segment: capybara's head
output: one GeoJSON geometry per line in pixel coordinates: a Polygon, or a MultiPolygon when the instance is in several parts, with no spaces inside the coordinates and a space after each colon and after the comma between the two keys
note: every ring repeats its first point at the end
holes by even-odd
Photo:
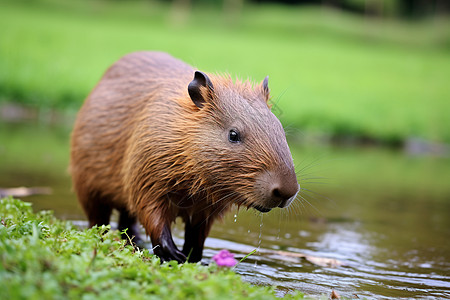
{"type": "Polygon", "coordinates": [[[248,82],[233,82],[231,78],[219,76],[209,76],[198,70],[187,88],[190,99],[195,105],[196,110],[189,119],[195,119],[186,130],[186,134],[193,161],[192,170],[198,174],[191,187],[191,192],[205,192],[214,202],[223,201],[254,208],[262,212],[267,212],[276,207],[286,208],[295,198],[300,188],[298,183],[291,154],[288,146],[283,128],[276,116],[270,111],[269,98],[268,77],[260,85],[254,86],[248,82]]]}

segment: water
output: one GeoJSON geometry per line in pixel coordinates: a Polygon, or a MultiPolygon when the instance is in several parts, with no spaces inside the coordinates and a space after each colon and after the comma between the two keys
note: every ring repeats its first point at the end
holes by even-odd
{"type": "MultiPolygon", "coordinates": [[[[428,298],[433,299],[450,298],[450,184],[450,158],[426,156],[408,156],[402,150],[393,151],[381,149],[360,148],[307,147],[297,144],[291,147],[298,170],[303,170],[299,175],[303,191],[301,195],[306,200],[297,200],[287,210],[276,209],[264,215],[252,210],[232,210],[222,222],[216,222],[206,243],[203,262],[209,262],[212,256],[221,249],[229,249],[239,259],[255,249],[260,249],[235,268],[250,283],[276,286],[280,295],[297,289],[311,295],[328,294],[335,289],[341,296],[379,299],[398,298],[428,298]],[[314,262],[315,258],[333,259],[341,264],[337,267],[323,266],[314,262]]],[[[58,217],[73,220],[86,220],[71,190],[70,179],[66,172],[69,149],[68,144],[69,129],[32,124],[0,125],[0,187],[33,186],[49,186],[54,190],[52,195],[32,196],[24,199],[33,202],[35,210],[52,209],[58,217]]],[[[180,223],[174,227],[175,241],[181,246],[183,231],[180,223]]]]}

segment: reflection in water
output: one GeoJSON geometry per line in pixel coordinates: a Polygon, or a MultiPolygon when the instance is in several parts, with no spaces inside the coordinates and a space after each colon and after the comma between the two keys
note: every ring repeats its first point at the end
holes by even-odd
{"type": "MultiPolygon", "coordinates": [[[[216,222],[210,236],[206,241],[205,262],[209,262],[212,256],[220,249],[227,249],[235,253],[238,259],[260,247],[259,251],[237,266],[236,270],[248,281],[257,284],[277,286],[281,295],[292,290],[300,290],[313,295],[328,294],[334,289],[344,296],[351,298],[353,294],[363,297],[381,299],[386,298],[450,298],[450,171],[450,160],[444,158],[422,157],[409,157],[399,152],[376,149],[354,149],[310,148],[292,147],[294,160],[302,162],[302,157],[326,157],[331,159],[321,161],[318,175],[332,178],[325,185],[303,182],[302,188],[314,191],[307,199],[310,203],[297,201],[289,210],[276,210],[263,216],[251,210],[232,211],[222,222],[216,222]],[[345,266],[333,268],[319,266],[303,258],[281,256],[273,253],[279,250],[341,260],[345,266]]],[[[5,126],[0,126],[0,187],[35,186],[49,186],[54,191],[53,195],[34,196],[24,199],[34,203],[34,210],[53,209],[58,217],[74,220],[85,220],[84,216],[71,189],[70,179],[66,172],[68,156],[68,130],[42,128],[34,125],[5,126]]],[[[178,246],[182,243],[183,231],[179,223],[174,232],[178,246]]],[[[314,166],[306,172],[313,172],[314,166]]]]}
{"type": "Polygon", "coordinates": [[[361,258],[370,257],[371,253],[374,249],[369,245],[369,241],[374,239],[366,238],[360,233],[360,224],[356,223],[350,224],[343,223],[345,224],[330,224],[328,227],[328,231],[321,236],[318,241],[308,243],[307,246],[331,257],[342,260],[350,257],[355,261],[360,261],[361,258]]]}
{"type": "MultiPolygon", "coordinates": [[[[315,295],[323,293],[328,293],[333,289],[339,291],[341,295],[350,297],[354,294],[366,297],[373,297],[378,299],[422,297],[449,297],[450,276],[431,274],[426,272],[400,271],[396,270],[405,263],[404,257],[396,257],[382,262],[374,260],[381,249],[374,246],[384,239],[384,235],[367,232],[359,222],[331,224],[325,226],[321,234],[315,235],[315,225],[304,221],[300,226],[312,229],[310,233],[315,241],[290,245],[289,250],[294,252],[329,258],[334,258],[344,262],[344,266],[336,268],[325,268],[317,266],[305,260],[286,258],[280,260],[280,256],[273,256],[261,254],[253,255],[235,269],[249,281],[256,284],[273,284],[278,286],[283,293],[296,289],[315,295]],[[258,262],[257,267],[253,262],[258,262]]],[[[217,251],[223,247],[243,256],[255,247],[239,243],[209,238],[205,255],[208,259],[217,251]]],[[[218,227],[212,235],[225,236],[231,240],[246,229],[234,228],[230,237],[218,227]]],[[[269,247],[276,249],[276,245],[270,243],[269,247]]],[[[265,241],[273,240],[265,237],[265,241]]],[[[432,266],[425,264],[428,269],[432,266]]]]}

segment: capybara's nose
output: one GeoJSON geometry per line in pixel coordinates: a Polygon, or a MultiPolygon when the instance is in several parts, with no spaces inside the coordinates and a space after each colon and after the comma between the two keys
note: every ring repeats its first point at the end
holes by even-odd
{"type": "Polygon", "coordinates": [[[281,181],[276,185],[273,186],[271,193],[273,203],[278,203],[277,207],[283,208],[289,206],[290,204],[295,198],[300,188],[300,186],[297,182],[296,178],[285,181],[281,181]]]}
{"type": "Polygon", "coordinates": [[[279,171],[277,172],[265,172],[259,179],[264,192],[264,199],[262,205],[267,208],[279,207],[282,208],[287,207],[295,198],[301,186],[298,183],[295,172],[290,170],[284,170],[284,172],[279,171]]]}

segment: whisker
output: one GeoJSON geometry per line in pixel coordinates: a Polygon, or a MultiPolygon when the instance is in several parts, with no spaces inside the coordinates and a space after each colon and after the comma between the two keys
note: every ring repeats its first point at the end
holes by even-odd
{"type": "Polygon", "coordinates": [[[306,177],[304,176],[314,175],[312,174],[301,174],[303,179],[303,180],[310,179],[331,179],[330,177],[318,176],[306,177]]]}
{"type": "Polygon", "coordinates": [[[314,195],[309,195],[312,197],[316,199],[318,199],[318,198],[314,196],[317,196],[321,198],[325,199],[329,201],[333,202],[335,201],[330,198],[329,198],[322,194],[309,189],[303,188],[302,190],[307,193],[313,194],[314,195]]]}
{"type": "Polygon", "coordinates": [[[315,167],[320,164],[316,162],[312,162],[308,164],[299,169],[299,167],[295,166],[296,168],[296,174],[299,175],[303,173],[305,171],[309,170],[314,167],[315,167]]]}
{"type": "Polygon", "coordinates": [[[236,195],[238,195],[234,193],[231,193],[227,195],[218,199],[217,201],[213,202],[199,210],[199,211],[203,211],[215,206],[217,206],[218,207],[222,205],[217,205],[221,202],[227,199],[236,195]]]}
{"type": "Polygon", "coordinates": [[[313,184],[328,185],[329,183],[330,182],[326,182],[310,181],[303,181],[304,185],[305,183],[308,184],[313,184]]]}
{"type": "MultiPolygon", "coordinates": [[[[301,194],[300,196],[303,201],[300,201],[302,202],[304,201],[305,202],[312,208],[313,208],[316,213],[321,216],[322,216],[321,212],[318,210],[316,206],[315,206],[309,201],[304,197],[301,194]]],[[[306,207],[305,208],[306,210],[306,207]]]]}

